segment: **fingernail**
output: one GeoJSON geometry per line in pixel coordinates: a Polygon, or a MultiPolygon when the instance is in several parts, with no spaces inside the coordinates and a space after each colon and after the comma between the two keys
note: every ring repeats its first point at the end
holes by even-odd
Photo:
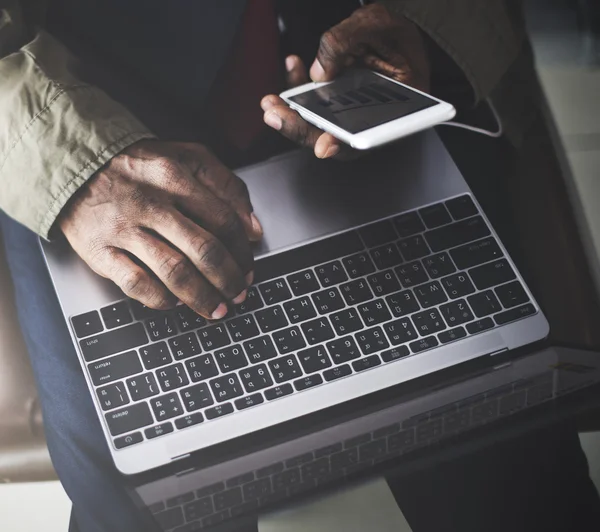
{"type": "Polygon", "coordinates": [[[235,297],[232,301],[236,305],[241,303],[246,299],[247,295],[247,289],[244,289],[239,295],[235,297]]]}
{"type": "Polygon", "coordinates": [[[263,229],[258,219],[254,213],[251,213],[251,219],[252,227],[255,233],[262,235],[263,233],[263,229]]]}
{"type": "Polygon", "coordinates": [[[288,56],[285,61],[286,70],[289,72],[290,72],[294,69],[296,62],[296,61],[295,57],[291,56],[288,56]]]}
{"type": "Polygon", "coordinates": [[[282,121],[280,117],[274,112],[267,112],[264,117],[264,119],[265,123],[274,129],[279,131],[282,127],[282,121]]]}
{"type": "Polygon", "coordinates": [[[262,99],[261,102],[261,107],[265,112],[272,108],[274,105],[274,104],[270,98],[268,97],[262,99]]]}
{"type": "Polygon", "coordinates": [[[227,313],[227,305],[224,303],[220,303],[213,313],[211,315],[211,319],[216,320],[222,319],[227,313]]]}
{"type": "Polygon", "coordinates": [[[254,280],[254,271],[252,271],[248,273],[245,278],[246,283],[248,286],[252,285],[252,284],[254,280]]]}
{"type": "Polygon", "coordinates": [[[338,154],[340,151],[340,146],[338,145],[331,145],[327,150],[324,155],[323,157],[324,159],[331,158],[338,154]]]}
{"type": "Polygon", "coordinates": [[[320,62],[316,59],[311,67],[310,72],[311,79],[314,81],[322,81],[325,75],[325,72],[320,62]]]}
{"type": "Polygon", "coordinates": [[[181,306],[185,304],[182,301],[178,300],[176,304],[176,306],[181,306]]]}

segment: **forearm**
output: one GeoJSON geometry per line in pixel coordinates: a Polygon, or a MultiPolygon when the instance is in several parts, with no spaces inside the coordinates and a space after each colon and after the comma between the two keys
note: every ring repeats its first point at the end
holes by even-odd
{"type": "Polygon", "coordinates": [[[137,140],[152,136],[145,126],[123,107],[97,88],[80,82],[72,72],[73,58],[64,47],[47,33],[41,32],[33,41],[14,51],[14,43],[18,41],[22,33],[13,14],[19,15],[19,11],[12,9],[9,23],[0,28],[0,50],[5,54],[0,60],[0,120],[4,126],[0,129],[0,209],[42,236],[47,237],[54,222],[63,207],[82,184],[112,157],[137,140]]]}

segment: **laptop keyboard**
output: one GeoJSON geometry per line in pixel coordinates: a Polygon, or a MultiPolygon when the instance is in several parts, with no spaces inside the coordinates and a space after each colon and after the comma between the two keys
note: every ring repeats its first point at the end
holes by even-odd
{"type": "Polygon", "coordinates": [[[115,447],[119,449],[181,430],[363,372],[537,313],[536,309],[471,198],[465,195],[324,239],[256,262],[254,283],[245,302],[233,308],[225,319],[210,323],[182,305],[171,311],[154,311],[132,300],[122,300],[99,310],[70,318],[115,447]]]}

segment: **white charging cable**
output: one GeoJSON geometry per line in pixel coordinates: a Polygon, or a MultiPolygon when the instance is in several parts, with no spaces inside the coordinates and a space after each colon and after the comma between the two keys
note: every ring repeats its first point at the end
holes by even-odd
{"type": "Polygon", "coordinates": [[[448,126],[460,128],[480,134],[488,136],[494,138],[498,138],[502,136],[504,132],[502,122],[495,107],[492,102],[488,99],[486,99],[498,127],[497,131],[491,131],[461,123],[452,121],[444,122],[437,125],[444,126],[448,126]]]}

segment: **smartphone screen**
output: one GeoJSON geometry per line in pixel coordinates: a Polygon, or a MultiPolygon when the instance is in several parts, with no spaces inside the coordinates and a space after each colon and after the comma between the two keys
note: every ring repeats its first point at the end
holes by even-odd
{"type": "Polygon", "coordinates": [[[289,97],[289,100],[307,109],[326,120],[351,133],[355,134],[437,105],[437,101],[383,78],[368,70],[351,70],[328,85],[289,97]]]}

